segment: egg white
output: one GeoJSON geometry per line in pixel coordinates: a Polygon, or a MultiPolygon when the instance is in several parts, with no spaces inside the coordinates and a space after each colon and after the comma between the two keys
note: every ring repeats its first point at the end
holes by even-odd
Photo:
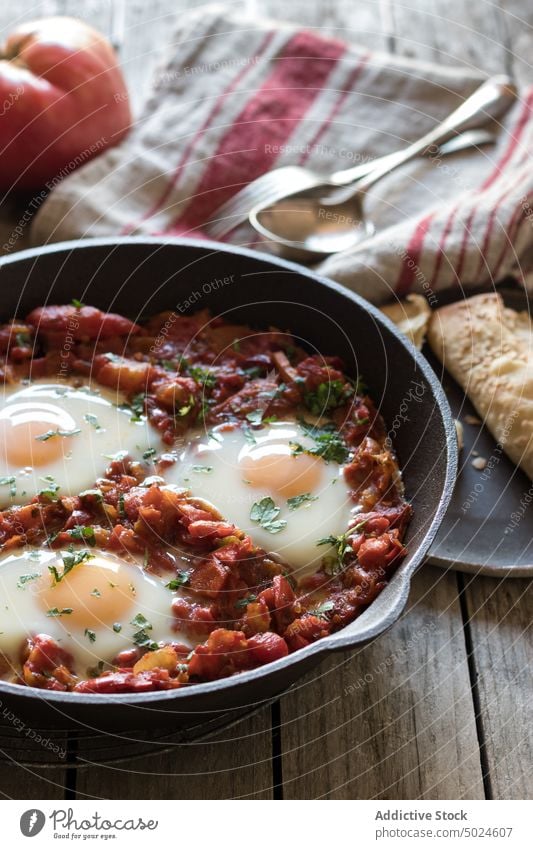
{"type": "Polygon", "coordinates": [[[60,487],[58,495],[74,495],[94,485],[95,479],[103,474],[111,456],[122,451],[139,460],[151,447],[159,451],[162,445],[158,432],[148,423],[145,416],[140,416],[138,421],[132,419],[131,411],[121,404],[124,398],[115,392],[89,384],[78,388],[67,383],[53,383],[39,380],[25,386],[4,386],[0,400],[0,418],[27,420],[36,415],[50,426],[43,427],[43,437],[50,430],[57,430],[57,422],[61,420],[63,432],[81,431],[69,436],[55,435],[52,439],[61,441],[61,455],[39,466],[31,461],[35,443],[27,445],[28,458],[25,464],[11,462],[9,456],[9,427],[3,432],[7,434],[5,441],[0,440],[0,508],[15,504],[27,503],[33,496],[46,489],[51,481],[60,487]]]}
{"type": "MultiPolygon", "coordinates": [[[[121,618],[113,616],[107,621],[91,624],[92,640],[82,623],[73,624],[68,614],[58,616],[48,615],[42,596],[44,581],[50,582],[46,601],[54,602],[53,578],[48,567],[54,566],[62,573],[63,563],[59,552],[45,549],[28,549],[16,551],[0,559],[0,650],[11,664],[14,672],[19,666],[20,654],[26,640],[38,634],[45,634],[56,640],[61,647],[71,653],[74,659],[74,673],[83,678],[92,673],[99,663],[109,664],[120,651],[134,647],[133,636],[140,626],[131,622],[138,614],[142,614],[152,627],[145,632],[155,642],[169,642],[176,641],[189,645],[183,634],[176,635],[173,626],[175,622],[171,609],[171,603],[176,594],[165,586],[172,576],[163,578],[143,570],[139,565],[107,552],[91,551],[95,558],[79,565],[73,569],[91,569],[95,565],[104,564],[128,582],[126,607],[121,618]],[[112,628],[117,621],[121,628],[118,632],[112,628]]],[[[73,593],[67,606],[74,609],[84,602],[73,593]]],[[[97,609],[99,598],[92,598],[92,610],[97,609]]],[[[109,592],[123,592],[118,588],[112,589],[110,585],[109,592]]],[[[108,591],[103,587],[102,596],[108,591]]]]}
{"type": "MultiPolygon", "coordinates": [[[[175,463],[160,472],[169,483],[189,488],[191,494],[209,501],[226,519],[251,536],[256,544],[291,566],[298,578],[314,573],[319,567],[321,559],[332,552],[332,547],[317,544],[321,539],[346,533],[354,505],[340,464],[320,460],[320,479],[318,487],[310,494],[313,499],[304,502],[296,509],[290,509],[287,499],[276,490],[275,483],[257,488],[245,479],[241,463],[250,452],[266,449],[273,444],[288,446],[296,442],[306,448],[313,447],[313,440],[297,421],[279,421],[251,431],[237,427],[218,426],[208,433],[197,433],[187,437],[187,443],[179,453],[175,463]],[[282,529],[274,534],[250,517],[252,506],[265,497],[270,497],[279,509],[276,519],[287,523],[282,529]]],[[[288,449],[287,464],[297,460],[288,449]]],[[[298,464],[294,463],[294,474],[298,475],[298,464]]]]}

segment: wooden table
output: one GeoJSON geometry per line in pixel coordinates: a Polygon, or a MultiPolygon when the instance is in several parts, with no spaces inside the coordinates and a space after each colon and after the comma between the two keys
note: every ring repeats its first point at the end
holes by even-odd
{"type": "MultiPolygon", "coordinates": [[[[43,769],[0,763],[0,792],[11,798],[274,798],[503,799],[532,798],[532,729],[531,623],[533,607],[528,581],[466,576],[425,566],[414,580],[409,609],[389,633],[363,650],[333,657],[278,701],[204,743],[182,745],[135,760],[77,769],[72,749],[58,767],[43,769]]],[[[508,72],[523,84],[533,82],[533,8],[527,0],[358,0],[251,0],[230,5],[313,26],[374,48],[489,72],[508,72]]],[[[199,4],[190,0],[134,0],[116,4],[114,24],[106,0],[48,0],[38,3],[22,0],[14,7],[7,2],[0,5],[0,29],[12,27],[16,20],[64,11],[84,17],[118,38],[122,60],[137,108],[142,101],[160,47],[166,43],[175,10],[199,4]]],[[[16,204],[10,203],[1,211],[0,236],[18,221],[16,204]]],[[[94,761],[92,744],[81,742],[76,753],[80,760],[94,761]]]]}

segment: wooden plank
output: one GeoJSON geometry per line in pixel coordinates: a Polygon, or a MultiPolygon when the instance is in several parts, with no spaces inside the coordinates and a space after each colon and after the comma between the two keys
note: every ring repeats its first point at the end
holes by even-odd
{"type": "Polygon", "coordinates": [[[66,738],[61,735],[50,736],[43,732],[37,738],[38,730],[18,724],[14,726],[17,730],[0,728],[0,798],[13,799],[63,799],[68,778],[67,762],[68,754],[66,738]]]}
{"type": "Polygon", "coordinates": [[[334,657],[281,701],[282,770],[285,798],[374,799],[439,799],[484,798],[478,745],[460,608],[455,576],[432,567],[425,567],[414,579],[409,612],[384,636],[365,648],[344,657],[334,657]]]}
{"type": "MultiPolygon", "coordinates": [[[[272,744],[270,708],[266,708],[222,732],[208,742],[178,745],[170,752],[103,766],[92,766],[78,770],[76,788],[77,798],[134,799],[220,799],[241,798],[272,799],[272,744]]],[[[79,749],[79,757],[91,760],[91,746],[79,749]]]]}
{"type": "Polygon", "coordinates": [[[533,595],[531,582],[524,580],[497,580],[484,577],[470,578],[465,578],[465,593],[473,650],[473,660],[480,711],[480,721],[484,742],[484,756],[488,767],[491,796],[496,799],[530,799],[533,795],[533,710],[532,706],[533,676],[531,669],[531,659],[533,652],[533,595]]]}
{"type": "Polygon", "coordinates": [[[30,800],[41,799],[65,799],[65,772],[62,768],[58,769],[39,769],[35,767],[23,767],[15,763],[5,764],[1,763],[0,768],[0,799],[30,800]]]}

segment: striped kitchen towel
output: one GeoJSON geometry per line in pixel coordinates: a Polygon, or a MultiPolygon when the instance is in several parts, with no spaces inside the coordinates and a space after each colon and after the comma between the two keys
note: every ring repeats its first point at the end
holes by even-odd
{"type": "MultiPolygon", "coordinates": [[[[210,6],[182,17],[145,109],[127,140],[59,182],[41,208],[32,227],[33,244],[74,238],[122,234],[204,237],[202,226],[216,216],[217,209],[244,185],[269,169],[288,164],[305,164],[325,174],[403,147],[439,122],[480,84],[480,78],[457,70],[374,53],[299,27],[237,16],[218,6],[210,6]]],[[[511,274],[527,287],[533,287],[533,207],[533,170],[529,151],[533,142],[533,88],[524,92],[498,129],[498,143],[482,149],[411,162],[378,183],[367,195],[365,210],[376,226],[376,235],[357,249],[327,258],[319,267],[320,271],[378,303],[414,291],[424,292],[430,301],[444,288],[494,283],[511,274]]],[[[247,224],[228,236],[228,241],[264,249],[247,224]]]]}

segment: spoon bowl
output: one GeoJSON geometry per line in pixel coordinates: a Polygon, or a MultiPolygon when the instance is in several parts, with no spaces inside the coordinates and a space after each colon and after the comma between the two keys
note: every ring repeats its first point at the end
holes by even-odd
{"type": "Polygon", "coordinates": [[[323,259],[327,255],[352,249],[358,244],[372,236],[375,231],[374,224],[364,218],[361,196],[357,194],[347,201],[325,205],[320,198],[298,195],[293,198],[287,198],[269,207],[256,207],[250,213],[250,221],[255,230],[266,240],[274,253],[285,256],[289,255],[294,259],[303,262],[323,259]]]}

